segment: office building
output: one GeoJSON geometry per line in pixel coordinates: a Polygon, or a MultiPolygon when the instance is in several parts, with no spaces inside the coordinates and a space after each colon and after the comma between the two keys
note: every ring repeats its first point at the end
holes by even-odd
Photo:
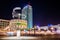
{"type": "Polygon", "coordinates": [[[27,26],[28,28],[32,28],[33,26],[33,22],[32,11],[32,6],[28,5],[27,4],[24,8],[23,6],[22,13],[23,14],[25,15],[22,15],[22,19],[25,20],[27,20],[27,26]]]}

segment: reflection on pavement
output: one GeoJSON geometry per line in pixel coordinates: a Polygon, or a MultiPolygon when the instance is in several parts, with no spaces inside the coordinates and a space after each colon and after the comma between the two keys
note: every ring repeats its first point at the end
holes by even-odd
{"type": "Polygon", "coordinates": [[[47,36],[43,36],[43,35],[42,36],[34,36],[34,37],[31,37],[31,36],[23,36],[19,38],[16,38],[16,37],[2,37],[2,38],[5,38],[5,39],[1,39],[1,37],[0,37],[0,40],[11,40],[11,39],[18,40],[18,39],[21,39],[21,40],[60,40],[60,35],[47,35],[47,36]],[[7,39],[8,38],[8,39],[7,39]],[[10,38],[10,39],[9,39],[10,38]]]}

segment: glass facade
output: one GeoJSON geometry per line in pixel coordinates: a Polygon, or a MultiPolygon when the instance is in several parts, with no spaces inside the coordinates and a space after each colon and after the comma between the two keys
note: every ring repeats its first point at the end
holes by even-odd
{"type": "Polygon", "coordinates": [[[33,19],[32,14],[32,6],[28,5],[26,5],[22,10],[22,14],[26,15],[25,16],[25,19],[22,15],[22,19],[25,20],[27,20],[27,26],[28,28],[32,28],[33,26],[33,21],[32,17],[33,19]]]}

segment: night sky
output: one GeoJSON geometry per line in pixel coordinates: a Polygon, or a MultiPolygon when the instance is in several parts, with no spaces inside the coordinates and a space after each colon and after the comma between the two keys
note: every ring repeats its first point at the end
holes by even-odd
{"type": "Polygon", "coordinates": [[[42,1],[36,0],[29,0],[31,1],[23,0],[6,0],[8,1],[4,0],[0,0],[0,19],[8,19],[8,20],[12,19],[12,11],[14,7],[19,7],[23,8],[26,4],[30,3],[31,6],[32,4],[33,12],[33,24],[36,25],[41,25],[39,26],[50,24],[57,25],[55,24],[60,24],[60,1],[56,0],[47,0],[49,1],[45,0],[40,0],[42,1]]]}

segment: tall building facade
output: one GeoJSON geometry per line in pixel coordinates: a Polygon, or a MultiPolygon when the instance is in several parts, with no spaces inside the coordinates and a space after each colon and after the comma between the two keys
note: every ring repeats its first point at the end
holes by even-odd
{"type": "Polygon", "coordinates": [[[23,13],[22,18],[23,20],[27,20],[27,26],[28,28],[32,28],[33,26],[33,21],[32,10],[32,6],[28,5],[26,5],[22,10],[22,15],[23,13]]]}

